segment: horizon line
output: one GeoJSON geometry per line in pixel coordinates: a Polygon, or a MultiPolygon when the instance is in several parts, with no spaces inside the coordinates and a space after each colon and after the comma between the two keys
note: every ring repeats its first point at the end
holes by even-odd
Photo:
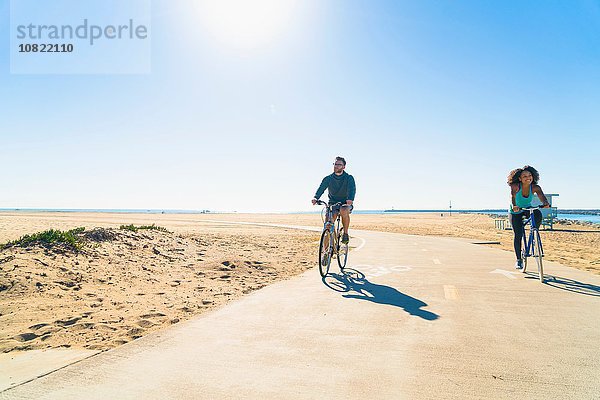
{"type": "MultiPolygon", "coordinates": [[[[111,213],[148,213],[152,214],[159,213],[176,213],[183,214],[187,213],[194,214],[230,214],[234,213],[245,214],[268,214],[272,213],[277,214],[316,213],[320,213],[320,210],[310,211],[248,211],[226,210],[192,209],[165,209],[131,208],[126,208],[122,209],[118,208],[25,208],[11,207],[9,208],[0,208],[0,212],[12,211],[27,212],[85,212],[100,213],[104,212],[111,213]]],[[[487,208],[441,209],[355,209],[354,212],[363,213],[363,212],[386,213],[433,212],[437,213],[442,212],[506,212],[508,208],[487,208]]],[[[561,211],[593,211],[600,212],[600,208],[556,208],[561,211]]]]}

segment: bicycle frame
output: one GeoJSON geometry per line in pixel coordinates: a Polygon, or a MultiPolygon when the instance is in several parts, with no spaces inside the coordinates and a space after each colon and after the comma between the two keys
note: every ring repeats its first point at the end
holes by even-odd
{"type": "MultiPolygon", "coordinates": [[[[540,229],[536,226],[534,215],[534,210],[541,208],[539,207],[532,207],[530,208],[525,208],[522,210],[529,210],[530,214],[528,218],[524,220],[523,225],[523,237],[525,248],[526,256],[531,256],[533,250],[532,245],[535,239],[534,238],[535,232],[540,229]],[[528,241],[525,228],[528,223],[530,226],[529,237],[528,241]]],[[[540,239],[540,247],[542,250],[542,257],[543,255],[543,249],[542,244],[540,239]]]]}
{"type": "Polygon", "coordinates": [[[328,204],[324,201],[318,200],[316,204],[325,205],[325,216],[322,215],[323,221],[323,228],[321,236],[321,241],[319,245],[319,266],[322,277],[325,277],[328,273],[331,261],[335,254],[339,266],[342,272],[347,262],[348,244],[340,245],[343,230],[341,220],[341,213],[337,213],[335,221],[333,217],[333,208],[342,205],[342,203],[328,204]]]}
{"type": "Polygon", "coordinates": [[[524,247],[522,255],[523,261],[523,267],[522,272],[525,272],[527,267],[527,257],[535,257],[538,268],[538,274],[540,282],[544,283],[543,262],[544,252],[538,227],[536,226],[535,215],[535,210],[540,209],[540,207],[529,207],[522,210],[530,211],[530,215],[523,222],[523,235],[524,247]],[[528,223],[530,225],[529,238],[527,236],[525,229],[528,223]]]}
{"type": "MultiPolygon", "coordinates": [[[[340,213],[338,213],[335,221],[333,221],[333,207],[337,206],[342,204],[340,203],[330,205],[325,203],[325,211],[324,226],[323,230],[329,230],[333,241],[330,241],[330,249],[338,249],[338,241],[339,239],[335,233],[339,231],[341,221],[341,217],[340,213]]],[[[332,254],[336,251],[332,251],[331,254],[332,254]]]]}

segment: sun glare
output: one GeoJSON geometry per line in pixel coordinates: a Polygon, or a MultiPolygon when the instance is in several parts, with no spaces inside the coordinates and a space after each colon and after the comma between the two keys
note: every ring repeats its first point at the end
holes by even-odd
{"type": "Polygon", "coordinates": [[[277,39],[283,32],[293,19],[294,10],[297,0],[205,0],[198,3],[202,27],[212,36],[222,44],[242,49],[252,49],[277,39]]]}

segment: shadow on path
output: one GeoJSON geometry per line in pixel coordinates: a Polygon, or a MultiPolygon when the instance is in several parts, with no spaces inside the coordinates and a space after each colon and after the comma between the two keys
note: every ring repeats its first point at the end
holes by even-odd
{"type": "MultiPolygon", "coordinates": [[[[575,280],[567,278],[545,274],[544,277],[545,281],[543,282],[549,286],[568,291],[589,296],[600,297],[600,286],[592,284],[585,283],[575,280]]],[[[533,278],[538,279],[537,273],[526,272],[527,276],[533,278]]]]}
{"type": "Polygon", "coordinates": [[[402,293],[394,288],[387,286],[373,283],[367,280],[364,274],[357,270],[347,268],[343,273],[339,274],[332,273],[322,279],[323,283],[332,290],[348,293],[341,295],[346,298],[364,300],[379,304],[389,305],[399,307],[411,315],[417,316],[426,320],[431,321],[438,319],[438,315],[429,311],[421,309],[428,304],[415,298],[402,293]]]}

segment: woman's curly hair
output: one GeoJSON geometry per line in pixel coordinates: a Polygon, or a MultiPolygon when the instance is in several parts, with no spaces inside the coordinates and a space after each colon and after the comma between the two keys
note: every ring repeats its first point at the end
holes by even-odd
{"type": "Polygon", "coordinates": [[[509,174],[507,180],[508,185],[517,184],[520,182],[519,179],[523,171],[528,171],[532,174],[533,180],[532,184],[537,184],[539,180],[539,174],[537,170],[531,166],[527,165],[526,166],[512,170],[509,174]]]}

